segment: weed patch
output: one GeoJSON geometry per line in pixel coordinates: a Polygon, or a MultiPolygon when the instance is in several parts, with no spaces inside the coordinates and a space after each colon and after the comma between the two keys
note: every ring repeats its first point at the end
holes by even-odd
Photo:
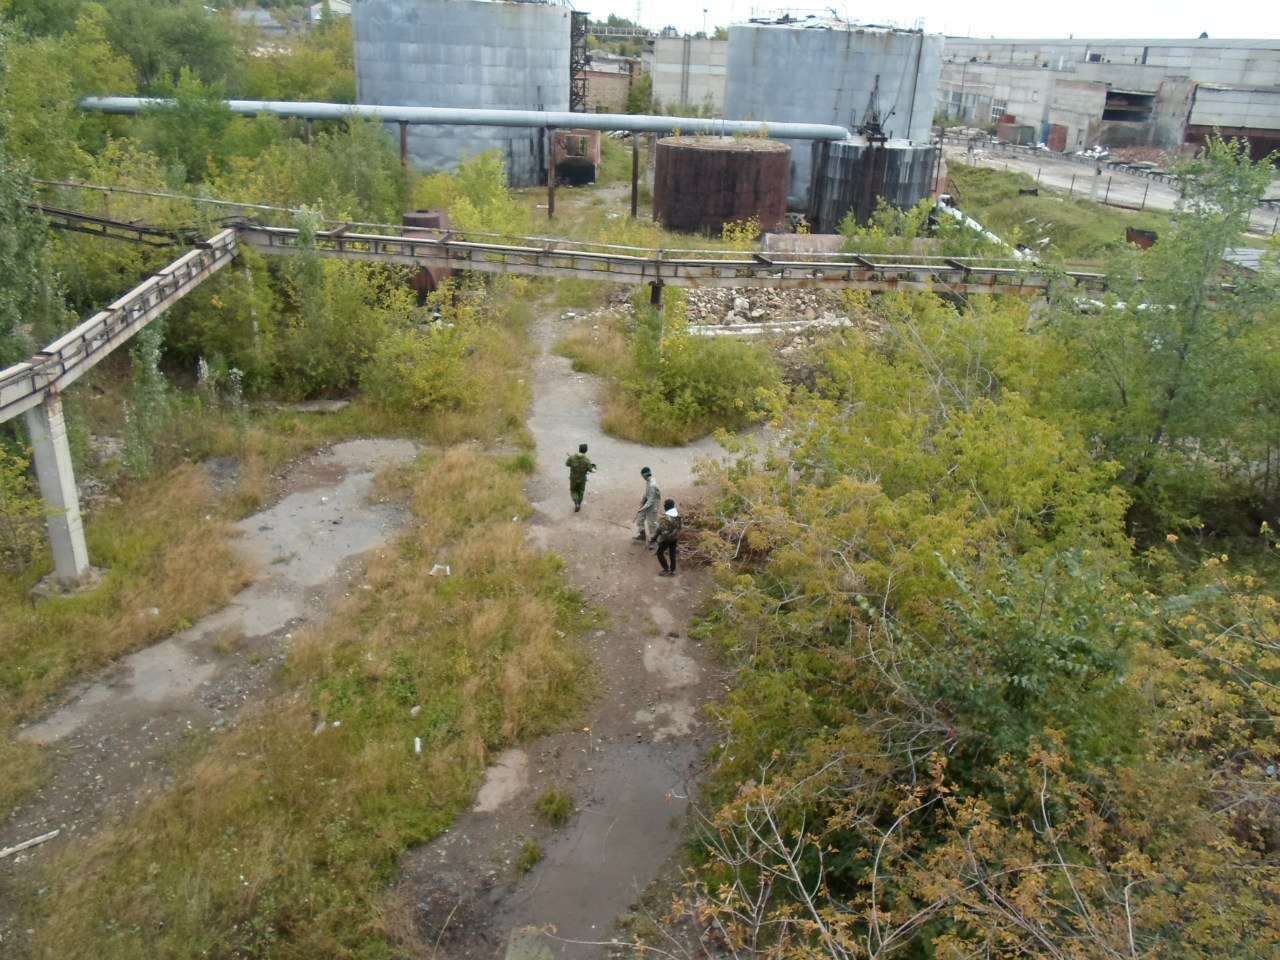
{"type": "Polygon", "coordinates": [[[605,377],[619,376],[631,367],[631,348],[627,337],[617,321],[579,325],[556,344],[556,352],[570,359],[574,371],[605,377]]]}
{"type": "Polygon", "coordinates": [[[951,189],[962,209],[1009,242],[1030,244],[1047,255],[1056,255],[1067,260],[1095,262],[1108,260],[1125,249],[1125,227],[1132,227],[1164,234],[1169,230],[1170,215],[1165,211],[1149,210],[1138,212],[1122,210],[1080,198],[1021,195],[1018,190],[1034,187],[1036,182],[1026,174],[971,167],[953,161],[948,165],[951,189]]]}
{"type": "MultiPolygon", "coordinates": [[[[402,849],[440,833],[472,796],[491,753],[563,723],[585,699],[584,658],[565,637],[587,626],[580,598],[565,588],[560,563],[529,548],[513,518],[529,512],[520,492],[521,477],[466,449],[457,447],[387,481],[407,494],[415,521],[396,546],[370,561],[364,589],[341,601],[328,620],[297,635],[284,670],[285,693],[217,738],[174,787],[125,824],[82,844],[50,873],[51,892],[31,907],[35,955],[116,957],[159,956],[390,956],[391,932],[380,925],[381,898],[402,849]],[[427,577],[426,568],[435,561],[449,563],[451,577],[427,577]]],[[[531,867],[542,853],[527,844],[520,857],[531,867]]]]}
{"type": "Polygon", "coordinates": [[[636,319],[629,324],[622,320],[577,326],[556,345],[557,352],[572,359],[573,369],[606,378],[600,424],[608,434],[629,440],[658,445],[675,445],[704,436],[718,429],[740,429],[759,415],[779,381],[778,369],[765,347],[728,338],[703,337],[689,334],[682,299],[673,299],[659,312],[645,306],[635,308],[636,319]]]}
{"type": "Polygon", "coordinates": [[[561,826],[568,822],[573,813],[573,806],[571,798],[567,791],[560,787],[551,787],[542,791],[535,802],[534,809],[539,818],[550,826],[561,826]]]}
{"type": "Polygon", "coordinates": [[[516,859],[515,864],[517,870],[522,873],[527,873],[542,859],[543,853],[539,844],[534,840],[530,839],[525,841],[516,859]]]}

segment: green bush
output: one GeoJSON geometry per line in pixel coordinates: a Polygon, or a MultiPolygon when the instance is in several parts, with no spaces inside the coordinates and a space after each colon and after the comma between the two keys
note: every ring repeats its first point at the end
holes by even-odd
{"type": "Polygon", "coordinates": [[[28,471],[29,459],[0,445],[0,570],[22,571],[42,545],[44,538],[45,505],[33,488],[28,471]]]}
{"type": "Polygon", "coordinates": [[[466,410],[480,398],[481,384],[468,372],[466,360],[473,345],[473,337],[458,327],[443,326],[438,329],[429,324],[420,327],[408,327],[394,331],[378,344],[362,375],[361,385],[366,395],[388,407],[417,410],[441,407],[466,410]]]}
{"type": "Polygon", "coordinates": [[[779,382],[777,366],[764,347],[735,338],[691,335],[684,320],[646,310],[635,340],[635,374],[623,387],[631,395],[644,419],[651,426],[675,432],[683,440],[719,427],[734,429],[744,426],[764,410],[768,391],[779,382]]]}
{"type": "Polygon", "coordinates": [[[500,151],[490,150],[461,162],[454,173],[439,172],[423,178],[414,191],[413,200],[416,209],[443,209],[448,212],[452,228],[457,231],[518,235],[530,233],[530,212],[515,199],[509,189],[505,161],[500,151]]]}

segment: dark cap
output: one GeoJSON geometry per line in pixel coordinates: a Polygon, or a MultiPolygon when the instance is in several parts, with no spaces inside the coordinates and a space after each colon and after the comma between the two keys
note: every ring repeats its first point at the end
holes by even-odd
{"type": "Polygon", "coordinates": [[[651,475],[650,467],[646,466],[641,468],[640,475],[647,477],[651,475]]]}
{"type": "Polygon", "coordinates": [[[667,498],[664,503],[664,510],[668,510],[674,508],[676,505],[674,499],[667,498]]]}
{"type": "Polygon", "coordinates": [[[586,453],[589,446],[585,443],[580,443],[578,449],[580,453],[586,453]]]}

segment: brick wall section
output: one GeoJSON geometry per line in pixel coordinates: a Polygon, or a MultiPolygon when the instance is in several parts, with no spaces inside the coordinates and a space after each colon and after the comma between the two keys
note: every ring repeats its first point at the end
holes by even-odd
{"type": "Polygon", "coordinates": [[[587,70],[585,74],[587,81],[587,111],[598,113],[625,113],[626,102],[630,87],[630,75],[610,72],[595,72],[587,70]]]}

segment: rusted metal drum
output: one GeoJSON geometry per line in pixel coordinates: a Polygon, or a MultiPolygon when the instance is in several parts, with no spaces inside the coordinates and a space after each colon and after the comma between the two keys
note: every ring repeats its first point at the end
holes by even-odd
{"type": "Polygon", "coordinates": [[[725,223],[756,218],[763,232],[773,232],[785,226],[792,151],[786,143],[759,137],[712,137],[676,136],[659,139],[657,146],[653,195],[654,219],[674,231],[719,233],[725,223]]]}

